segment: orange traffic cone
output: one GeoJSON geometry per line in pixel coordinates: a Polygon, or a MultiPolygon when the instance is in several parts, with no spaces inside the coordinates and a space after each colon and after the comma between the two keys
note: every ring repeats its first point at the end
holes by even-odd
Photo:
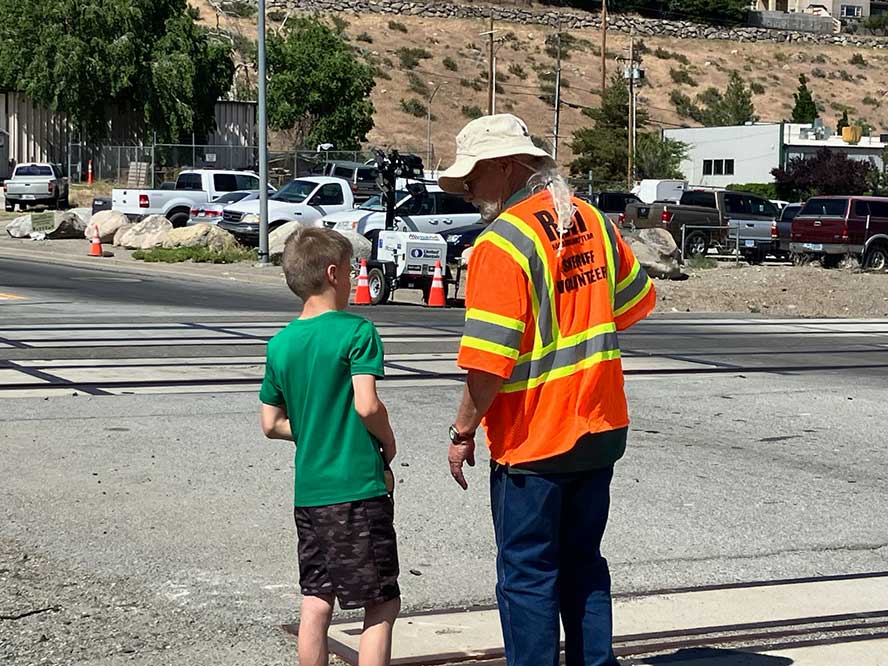
{"type": "Polygon", "coordinates": [[[88,160],[88,173],[87,183],[90,188],[93,184],[93,169],[92,160],[88,160]]]}
{"type": "Polygon", "coordinates": [[[354,302],[355,305],[371,305],[371,298],[370,294],[366,259],[362,259],[356,292],[354,302]]]}
{"type": "Polygon", "coordinates": [[[439,259],[436,263],[431,288],[429,294],[428,307],[445,307],[446,303],[446,298],[443,284],[442,269],[439,259]]]}
{"type": "Polygon", "coordinates": [[[95,257],[102,257],[103,255],[102,243],[99,235],[97,226],[92,226],[92,234],[88,256],[95,257]]]}

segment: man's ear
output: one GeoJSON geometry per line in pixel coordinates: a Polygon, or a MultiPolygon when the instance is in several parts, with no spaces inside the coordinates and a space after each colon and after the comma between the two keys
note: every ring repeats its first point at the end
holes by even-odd
{"type": "Polygon", "coordinates": [[[338,278],[338,270],[336,264],[332,264],[327,267],[325,273],[326,279],[331,286],[335,286],[338,278]]]}

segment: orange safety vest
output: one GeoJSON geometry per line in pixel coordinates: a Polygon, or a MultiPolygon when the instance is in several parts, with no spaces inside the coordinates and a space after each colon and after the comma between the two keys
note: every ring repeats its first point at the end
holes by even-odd
{"type": "Polygon", "coordinates": [[[483,419],[492,458],[502,464],[517,464],[546,459],[569,451],[582,435],[623,428],[629,423],[617,331],[625,329],[647,316],[657,303],[654,285],[612,223],[598,210],[576,197],[572,227],[560,238],[550,193],[544,190],[517,203],[499,216],[477,239],[470,260],[466,296],[466,322],[457,361],[460,368],[481,370],[504,378],[502,389],[483,419]]]}

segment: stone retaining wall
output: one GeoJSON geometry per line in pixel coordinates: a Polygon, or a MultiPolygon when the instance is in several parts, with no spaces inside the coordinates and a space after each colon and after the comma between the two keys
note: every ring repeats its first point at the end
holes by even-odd
{"type": "MultiPolygon", "coordinates": [[[[291,10],[301,12],[349,12],[447,18],[484,19],[492,15],[496,21],[523,24],[538,24],[556,26],[560,20],[564,29],[600,28],[601,22],[599,14],[570,10],[527,9],[515,6],[464,4],[448,2],[353,0],[268,0],[269,8],[291,10]]],[[[888,39],[842,34],[828,35],[750,27],[721,28],[684,21],[652,19],[623,15],[610,15],[608,22],[610,30],[629,33],[631,26],[639,36],[657,36],[678,39],[720,39],[741,42],[805,43],[849,46],[880,49],[888,47],[888,39]]]]}

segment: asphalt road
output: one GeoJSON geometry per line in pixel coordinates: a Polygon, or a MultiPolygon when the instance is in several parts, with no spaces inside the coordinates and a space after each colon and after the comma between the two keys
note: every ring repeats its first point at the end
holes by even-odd
{"type": "MultiPolygon", "coordinates": [[[[207,366],[210,379],[193,393],[159,385],[140,395],[55,395],[0,398],[0,615],[20,619],[0,621],[0,656],[15,664],[290,664],[292,646],[276,628],[295,619],[298,595],[291,507],[292,453],[287,445],[265,441],[258,433],[255,387],[214,386],[214,366],[262,354],[262,333],[247,341],[242,327],[254,322],[282,322],[299,307],[285,291],[240,283],[209,283],[0,260],[0,295],[0,329],[0,362],[58,364],[72,358],[112,364],[126,357],[136,365],[190,357],[207,366]],[[218,330],[150,329],[159,322],[229,322],[218,330]]],[[[888,445],[882,435],[887,394],[888,322],[771,321],[736,317],[693,318],[677,315],[647,321],[622,337],[633,425],[628,453],[616,468],[611,519],[605,544],[617,593],[743,581],[888,570],[888,497],[884,494],[888,445]]],[[[399,439],[397,513],[405,607],[410,610],[490,604],[493,600],[494,568],[483,449],[464,493],[448,478],[443,442],[462,389],[457,381],[429,376],[411,383],[384,382],[381,389],[399,439]]],[[[463,312],[395,306],[365,310],[385,331],[387,353],[406,365],[453,353],[463,312]]],[[[0,368],[7,383],[17,370],[0,368]]]]}

